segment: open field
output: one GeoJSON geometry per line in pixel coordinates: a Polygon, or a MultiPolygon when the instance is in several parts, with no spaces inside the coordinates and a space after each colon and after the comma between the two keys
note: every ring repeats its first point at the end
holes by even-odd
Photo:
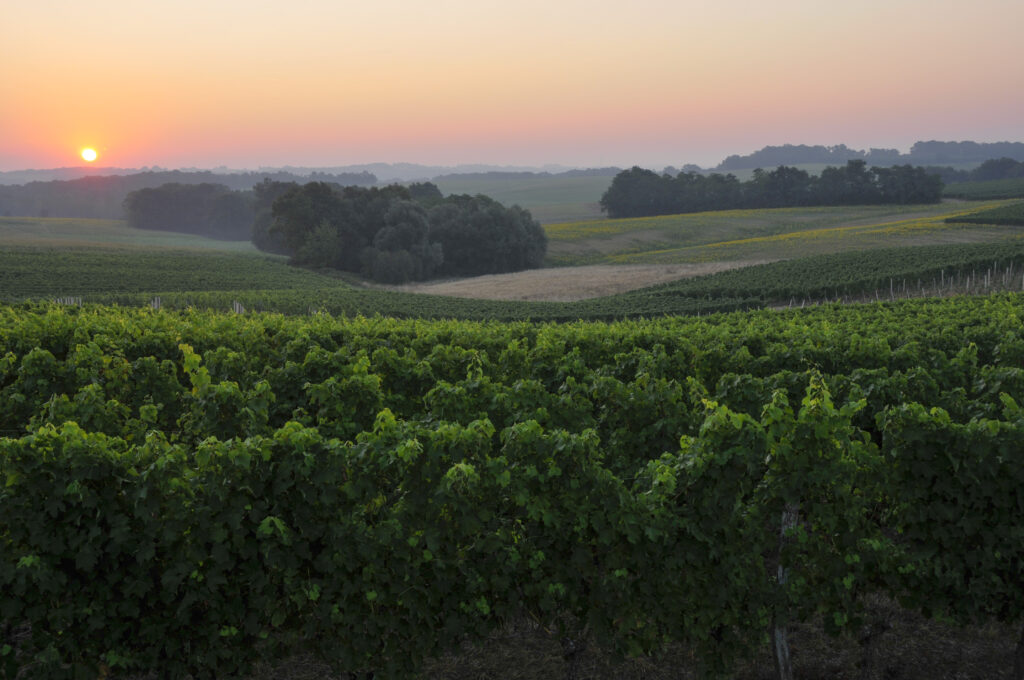
{"type": "Polygon", "coordinates": [[[390,290],[465,298],[509,300],[575,301],[613,295],[650,286],[763,263],[765,261],[733,261],[722,262],[652,265],[641,264],[621,265],[597,265],[547,268],[507,274],[491,275],[448,281],[414,283],[400,286],[382,287],[390,290]]]}
{"type": "Polygon", "coordinates": [[[79,297],[100,294],[202,291],[245,291],[257,289],[297,290],[348,286],[335,279],[288,265],[283,258],[249,253],[238,253],[210,250],[143,249],[127,247],[106,247],[70,248],[5,246],[0,251],[0,300],[12,301],[28,297],[79,297]]]}
{"type": "Polygon", "coordinates": [[[123,220],[66,218],[0,217],[0,246],[35,246],[69,248],[84,247],[123,247],[197,249],[241,253],[260,253],[250,242],[216,240],[188,234],[134,229],[123,220]]]}
{"type": "Polygon", "coordinates": [[[508,206],[518,205],[530,211],[533,216],[543,224],[573,220],[595,219],[603,217],[598,202],[612,181],[612,177],[605,176],[563,177],[559,176],[516,178],[470,176],[463,178],[456,175],[434,181],[444,194],[484,194],[508,206]]]}
{"type": "Polygon", "coordinates": [[[1024,202],[1015,202],[992,209],[982,210],[964,215],[946,219],[950,222],[955,222],[988,225],[995,225],[1024,227],[1024,202]]]}
{"type": "Polygon", "coordinates": [[[946,218],[1004,204],[1000,202],[966,205],[956,202],[919,206],[863,206],[736,210],[640,218],[594,220],[546,225],[549,241],[548,262],[555,266],[590,264],[652,264],[787,259],[811,255],[906,245],[995,241],[1015,237],[1015,229],[944,224],[946,218]]]}
{"type": "Polygon", "coordinates": [[[184,235],[134,230],[117,221],[44,219],[0,220],[0,301],[67,298],[135,306],[148,305],[155,296],[168,308],[230,309],[237,303],[246,309],[305,314],[315,309],[343,315],[380,314],[407,317],[493,319],[610,319],[653,315],[704,313],[817,300],[861,299],[866,295],[941,295],[1022,289],[1017,272],[1024,261],[1024,247],[1019,226],[945,224],[945,217],[977,210],[986,205],[953,203],[936,206],[815,208],[708,213],[628,220],[606,220],[547,225],[557,262],[576,265],[451,281],[426,282],[388,289],[363,285],[357,280],[287,266],[283,258],[256,253],[250,245],[214,241],[184,235]]]}
{"type": "Polygon", "coordinates": [[[1024,178],[1014,178],[1010,179],[955,183],[947,185],[944,191],[944,196],[970,200],[986,200],[1016,198],[1024,197],[1024,178]]]}

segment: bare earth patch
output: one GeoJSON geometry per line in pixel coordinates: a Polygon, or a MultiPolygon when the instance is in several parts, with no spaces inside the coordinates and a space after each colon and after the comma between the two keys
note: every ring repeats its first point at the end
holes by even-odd
{"type": "Polygon", "coordinates": [[[455,297],[502,300],[573,301],[610,295],[667,282],[768,262],[768,260],[646,265],[600,265],[539,269],[507,274],[490,275],[454,280],[416,283],[397,286],[373,286],[382,289],[455,297]]]}

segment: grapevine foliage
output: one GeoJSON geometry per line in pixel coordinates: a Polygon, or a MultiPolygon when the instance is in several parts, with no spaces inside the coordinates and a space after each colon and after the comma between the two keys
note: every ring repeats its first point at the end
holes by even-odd
{"type": "Polygon", "coordinates": [[[526,616],[569,640],[588,637],[621,654],[650,654],[672,640],[689,645],[708,672],[727,670],[732,660],[757,651],[772,625],[819,619],[834,634],[860,626],[862,594],[887,591],[910,607],[964,622],[1020,621],[1022,606],[1024,387],[1021,297],[1003,296],[599,325],[312,318],[47,306],[0,307],[0,667],[7,677],[93,677],[158,670],[171,677],[213,678],[244,674],[255,662],[304,649],[346,671],[412,677],[425,660],[482,637],[508,621],[526,616]]]}

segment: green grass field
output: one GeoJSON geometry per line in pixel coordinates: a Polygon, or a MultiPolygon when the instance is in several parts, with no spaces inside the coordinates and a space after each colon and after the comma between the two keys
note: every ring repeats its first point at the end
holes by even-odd
{"type": "Polygon", "coordinates": [[[1009,179],[974,182],[955,183],[947,185],[943,193],[947,197],[971,200],[982,200],[1020,198],[1024,198],[1024,178],[1009,179]]]}
{"type": "Polygon", "coordinates": [[[1005,227],[982,227],[947,224],[943,221],[949,217],[1003,204],[995,202],[986,205],[951,203],[916,206],[854,206],[722,211],[642,218],[593,220],[546,225],[549,241],[548,261],[551,265],[667,263],[788,259],[812,255],[886,247],[996,241],[1015,238],[1018,231],[1005,227]]]}
{"type": "Polygon", "coordinates": [[[225,252],[212,250],[145,250],[134,248],[70,248],[11,246],[0,249],[0,300],[12,301],[30,297],[78,297],[100,294],[202,291],[245,291],[257,289],[292,290],[302,289],[349,288],[347,284],[330,277],[288,265],[284,259],[258,254],[225,252]]]}
{"type": "Polygon", "coordinates": [[[518,205],[528,210],[543,224],[574,220],[595,219],[603,217],[598,202],[611,183],[613,177],[551,177],[511,178],[470,176],[466,178],[452,177],[434,181],[444,194],[484,194],[508,206],[518,205]]]}
{"type": "Polygon", "coordinates": [[[254,254],[260,252],[249,242],[216,240],[193,235],[170,232],[133,229],[123,220],[63,218],[0,217],[0,246],[69,247],[117,247],[195,249],[254,254]]]}
{"type": "MultiPolygon", "coordinates": [[[[863,295],[907,277],[918,295],[947,290],[930,281],[945,268],[989,268],[998,259],[1018,269],[1024,259],[1020,227],[945,223],[947,217],[1006,204],[996,201],[985,205],[953,203],[930,206],[887,207],[883,206],[733,211],[623,220],[595,220],[548,225],[551,265],[783,261],[766,267],[750,267],[610,297],[563,303],[463,299],[361,288],[356,280],[290,267],[283,258],[259,253],[249,244],[221,242],[186,235],[135,230],[118,221],[0,218],[0,301],[65,298],[138,306],[160,296],[165,306],[231,309],[236,300],[247,309],[304,314],[316,309],[344,315],[379,314],[404,317],[532,319],[621,318],[626,316],[701,313],[776,304],[791,298],[819,299],[863,295]]],[[[960,273],[963,292],[980,292],[976,274],[960,273]]],[[[1020,281],[1013,275],[995,288],[1020,290],[1020,281]]]]}
{"type": "Polygon", "coordinates": [[[983,209],[964,215],[948,218],[947,222],[954,222],[987,225],[1015,226],[1020,227],[1024,226],[1024,202],[1015,202],[993,208],[983,209]]]}

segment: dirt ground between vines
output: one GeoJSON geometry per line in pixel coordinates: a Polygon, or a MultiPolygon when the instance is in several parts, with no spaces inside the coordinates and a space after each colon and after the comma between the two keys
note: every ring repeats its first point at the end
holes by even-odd
{"type": "MultiPolygon", "coordinates": [[[[1015,647],[1019,634],[1018,628],[993,624],[962,628],[932,620],[903,609],[887,598],[869,595],[865,604],[865,618],[873,624],[839,637],[824,635],[820,621],[791,625],[789,638],[795,677],[799,680],[1010,680],[1015,647]]],[[[504,626],[482,641],[427,662],[416,680],[638,680],[703,680],[709,676],[695,663],[692,651],[673,644],[656,657],[618,659],[602,651],[593,641],[584,642],[573,674],[557,634],[546,632],[530,622],[521,621],[504,626]]],[[[296,656],[279,665],[261,665],[249,680],[378,680],[378,676],[339,674],[311,658],[296,656]]],[[[753,657],[726,661],[731,671],[723,677],[732,680],[774,680],[776,676],[767,643],[753,657]]]]}
{"type": "Polygon", "coordinates": [[[702,263],[644,265],[599,265],[537,269],[507,274],[488,275],[461,279],[415,283],[396,286],[372,286],[383,289],[456,297],[482,299],[535,301],[573,301],[616,294],[659,284],[767,262],[771,260],[745,260],[702,263]]]}

